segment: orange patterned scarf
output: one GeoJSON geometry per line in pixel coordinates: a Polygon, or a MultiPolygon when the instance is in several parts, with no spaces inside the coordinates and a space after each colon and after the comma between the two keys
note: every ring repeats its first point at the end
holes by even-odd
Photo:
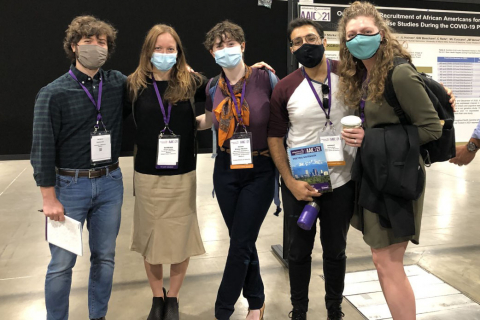
{"type": "MultiPolygon", "coordinates": [[[[222,94],[227,97],[217,105],[214,111],[216,118],[219,123],[218,138],[218,144],[221,148],[225,141],[231,138],[234,134],[236,123],[239,123],[238,115],[223,74],[219,79],[217,88],[221,88],[222,94]]],[[[241,118],[242,116],[244,126],[249,126],[249,122],[250,112],[248,103],[244,97],[243,105],[240,106],[243,83],[246,81],[246,85],[248,84],[252,69],[246,65],[245,76],[236,83],[232,88],[238,105],[241,109],[241,118]]]]}

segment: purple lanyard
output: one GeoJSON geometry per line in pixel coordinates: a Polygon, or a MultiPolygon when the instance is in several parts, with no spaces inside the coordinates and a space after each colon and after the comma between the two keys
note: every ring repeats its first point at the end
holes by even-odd
{"type": "MultiPolygon", "coordinates": [[[[366,100],[367,96],[362,96],[359,106],[360,106],[360,116],[363,124],[364,122],[365,124],[365,114],[364,109],[365,111],[366,100]]],[[[367,74],[366,73],[363,77],[362,85],[363,87],[363,81],[364,83],[367,77],[367,74]]]]}
{"type": "Polygon", "coordinates": [[[100,128],[99,127],[99,122],[101,122],[105,130],[106,130],[106,128],[102,120],[102,116],[100,112],[101,106],[101,102],[103,86],[103,80],[101,77],[100,80],[98,96],[98,102],[96,102],[91,94],[85,86],[80,82],[72,71],[73,70],[69,70],[69,73],[74,80],[80,85],[87,95],[90,100],[96,108],[97,110],[97,122],[95,126],[96,129],[100,128]]]}
{"type": "Polygon", "coordinates": [[[360,116],[363,124],[364,122],[365,124],[365,115],[364,111],[366,102],[364,98],[362,96],[362,98],[360,102],[360,116]]]}
{"type": "MultiPolygon", "coordinates": [[[[331,103],[332,105],[331,93],[332,89],[330,88],[328,95],[329,100],[328,113],[325,109],[323,105],[322,101],[319,97],[314,87],[310,78],[306,72],[304,68],[303,67],[303,72],[306,79],[314,95],[325,115],[327,119],[325,126],[327,126],[327,124],[333,125],[332,121],[330,119],[331,103]]],[[[331,77],[330,62],[331,61],[327,60],[327,73],[328,85],[331,86],[331,77]]],[[[323,96],[323,91],[322,94],[323,96]]]]}
{"type": "Polygon", "coordinates": [[[238,117],[240,123],[244,128],[246,132],[246,130],[241,113],[241,108],[243,105],[246,88],[246,79],[243,83],[241,96],[240,107],[238,105],[237,100],[234,94],[234,92],[227,77],[225,76],[226,83],[231,95],[231,97],[234,103],[238,117]]]}
{"type": "Polygon", "coordinates": [[[154,78],[153,74],[152,73],[152,78],[153,86],[154,86],[158,101],[159,101],[161,111],[163,115],[165,126],[165,127],[161,132],[161,134],[165,133],[166,129],[168,129],[171,134],[173,134],[172,130],[169,128],[169,124],[171,115],[172,105],[170,102],[168,105],[168,115],[166,115],[164,105],[159,92],[158,87],[154,78]]]}

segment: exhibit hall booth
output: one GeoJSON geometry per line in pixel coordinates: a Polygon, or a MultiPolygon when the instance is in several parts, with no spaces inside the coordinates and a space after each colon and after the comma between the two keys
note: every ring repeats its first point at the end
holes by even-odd
{"type": "Polygon", "coordinates": [[[230,319],[411,319],[432,320],[455,319],[480,320],[480,157],[475,157],[480,144],[480,0],[370,1],[388,30],[380,30],[372,18],[352,13],[351,6],[369,6],[355,1],[284,0],[66,1],[28,2],[2,0],[0,4],[0,75],[0,319],[116,319],[181,320],[230,319]],[[387,53],[395,50],[412,58],[385,67],[387,53]],[[398,114],[385,90],[394,96],[404,115],[398,114]],[[355,93],[359,104],[348,105],[355,93]],[[405,169],[413,161],[413,175],[405,169]],[[416,194],[406,196],[411,185],[416,194]]]}

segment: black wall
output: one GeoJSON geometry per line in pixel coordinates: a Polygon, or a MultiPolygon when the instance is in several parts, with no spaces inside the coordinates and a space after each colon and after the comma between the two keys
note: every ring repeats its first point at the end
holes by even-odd
{"type": "MultiPolygon", "coordinates": [[[[83,14],[92,14],[110,22],[118,29],[117,51],[104,67],[106,69],[117,69],[128,75],[134,70],[137,65],[140,49],[147,31],[156,23],[166,23],[172,25],[178,32],[186,49],[188,62],[196,70],[210,77],[216,75],[220,70],[202,44],[206,32],[216,23],[225,19],[229,19],[241,25],[245,30],[247,42],[246,55],[246,63],[251,64],[258,61],[266,61],[274,67],[280,77],[286,76],[287,66],[286,43],[285,31],[287,23],[287,1],[273,1],[272,9],[257,6],[258,0],[144,0],[140,1],[118,0],[68,0],[30,1],[0,0],[0,159],[28,158],[30,150],[34,100],[39,89],[67,71],[70,63],[65,57],[62,47],[64,32],[70,22],[75,16],[83,14]]],[[[380,6],[394,6],[449,10],[475,11],[480,12],[480,4],[465,3],[438,1],[403,1],[377,0],[373,2],[380,6]]],[[[131,118],[125,125],[123,151],[130,151],[133,143],[131,118]]],[[[205,150],[210,147],[210,131],[199,133],[200,148],[205,150]]],[[[314,1],[318,3],[347,4],[351,1],[314,1]]],[[[460,0],[466,2],[478,3],[479,0],[460,0]]],[[[198,106],[200,113],[203,106],[198,106]]]]}
{"type": "MultiPolygon", "coordinates": [[[[142,43],[147,32],[154,24],[165,23],[174,27],[179,34],[186,49],[188,63],[196,70],[211,78],[221,71],[202,44],[206,32],[218,22],[229,19],[241,25],[244,29],[246,36],[246,52],[245,59],[248,64],[264,60],[276,68],[280,77],[285,76],[286,55],[285,51],[286,39],[285,34],[287,15],[287,3],[283,1],[275,1],[271,9],[259,7],[257,0],[144,0],[140,1],[118,0],[90,0],[74,1],[70,0],[28,1],[0,0],[0,108],[0,159],[27,158],[30,151],[32,130],[34,100],[39,89],[67,71],[71,63],[66,59],[62,46],[65,30],[75,15],[92,14],[113,24],[118,30],[117,49],[111,60],[106,63],[103,69],[116,69],[128,75],[136,68],[142,43]]],[[[125,124],[123,151],[131,150],[133,144],[132,123],[130,118],[125,124]]],[[[211,131],[200,132],[199,140],[201,150],[211,147],[211,131]]]]}
{"type": "Polygon", "coordinates": [[[480,0],[426,0],[428,1],[445,2],[452,2],[463,3],[480,4],[480,0]]]}

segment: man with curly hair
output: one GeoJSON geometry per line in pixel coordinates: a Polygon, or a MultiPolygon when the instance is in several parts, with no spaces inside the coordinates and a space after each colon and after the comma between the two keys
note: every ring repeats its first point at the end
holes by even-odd
{"type": "MultiPolygon", "coordinates": [[[[113,26],[92,16],[79,16],[73,20],[66,31],[64,49],[72,64],[69,71],[40,90],[35,100],[31,161],[34,171],[34,177],[43,197],[43,212],[47,218],[56,221],[64,221],[66,216],[82,223],[87,222],[91,255],[91,262],[88,293],[88,303],[90,319],[105,319],[112,286],[116,240],[120,225],[121,209],[123,201],[123,187],[122,174],[118,164],[121,146],[123,93],[126,77],[118,71],[105,71],[100,68],[114,51],[116,32],[113,26]]],[[[47,320],[67,320],[69,315],[69,297],[72,279],[72,272],[77,255],[50,243],[51,259],[46,276],[45,293],[47,320]]]]}

